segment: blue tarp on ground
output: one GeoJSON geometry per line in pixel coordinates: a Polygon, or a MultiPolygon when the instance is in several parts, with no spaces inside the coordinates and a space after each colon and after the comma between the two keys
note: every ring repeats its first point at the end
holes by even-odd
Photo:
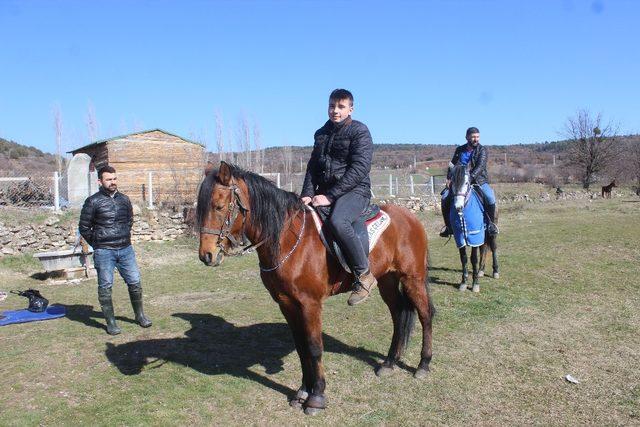
{"type": "Polygon", "coordinates": [[[53,319],[63,317],[66,313],[65,307],[61,305],[51,305],[44,312],[38,313],[31,312],[26,309],[0,312],[0,326],[3,326],[16,323],[21,323],[44,320],[53,319]]]}

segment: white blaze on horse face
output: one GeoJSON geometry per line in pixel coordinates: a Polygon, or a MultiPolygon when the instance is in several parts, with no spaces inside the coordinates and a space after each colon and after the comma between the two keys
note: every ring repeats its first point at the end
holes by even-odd
{"type": "Polygon", "coordinates": [[[466,195],[469,187],[469,178],[468,174],[465,174],[464,183],[460,186],[456,192],[454,200],[454,205],[456,210],[460,211],[463,209],[466,195]]]}

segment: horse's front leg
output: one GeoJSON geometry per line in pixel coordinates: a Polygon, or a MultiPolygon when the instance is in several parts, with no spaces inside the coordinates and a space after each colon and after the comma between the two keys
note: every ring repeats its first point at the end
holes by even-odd
{"type": "Polygon", "coordinates": [[[296,303],[287,298],[283,298],[277,302],[292,332],[293,337],[296,350],[300,359],[302,374],[302,384],[293,397],[289,401],[290,406],[300,410],[306,402],[309,396],[309,390],[312,389],[308,386],[311,376],[311,366],[307,348],[305,331],[302,325],[302,317],[299,309],[296,303]]]}
{"type": "Polygon", "coordinates": [[[478,270],[478,247],[473,247],[471,251],[472,274],[472,292],[479,292],[480,290],[478,270]]]}
{"type": "Polygon", "coordinates": [[[464,246],[459,249],[460,260],[462,267],[462,277],[461,281],[459,285],[459,291],[465,291],[467,288],[467,280],[468,274],[467,263],[468,261],[466,251],[466,247],[464,246]]]}
{"type": "Polygon", "coordinates": [[[309,360],[309,375],[306,379],[306,387],[309,392],[309,396],[304,405],[306,415],[314,415],[326,407],[326,401],[324,393],[326,385],[324,369],[322,361],[323,346],[322,333],[322,303],[319,301],[306,301],[301,307],[302,326],[305,332],[307,349],[306,350],[309,360]]]}

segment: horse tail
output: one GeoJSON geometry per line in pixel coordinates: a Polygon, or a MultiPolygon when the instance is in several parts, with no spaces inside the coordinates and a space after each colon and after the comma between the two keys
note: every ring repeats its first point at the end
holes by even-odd
{"type": "Polygon", "coordinates": [[[400,295],[397,301],[396,310],[398,321],[398,349],[401,351],[406,348],[410,339],[415,323],[417,313],[416,312],[415,307],[407,295],[405,291],[401,286],[400,295]]]}

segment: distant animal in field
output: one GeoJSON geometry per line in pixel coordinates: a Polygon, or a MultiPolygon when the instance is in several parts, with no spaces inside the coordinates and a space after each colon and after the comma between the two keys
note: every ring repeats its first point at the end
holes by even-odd
{"type": "Polygon", "coordinates": [[[606,186],[602,186],[602,190],[601,194],[602,198],[611,198],[612,188],[615,187],[616,187],[616,180],[614,179],[610,184],[606,186]]]}

